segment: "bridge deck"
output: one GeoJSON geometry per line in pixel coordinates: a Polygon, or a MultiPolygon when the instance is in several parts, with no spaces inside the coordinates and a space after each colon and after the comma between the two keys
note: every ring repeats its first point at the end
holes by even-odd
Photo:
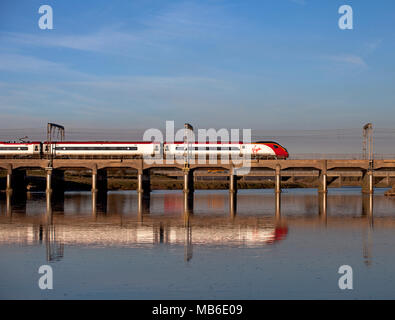
{"type": "MultiPolygon", "coordinates": [[[[237,164],[226,162],[217,161],[213,163],[206,161],[202,163],[191,163],[189,168],[194,169],[221,168],[227,170],[240,167],[249,167],[253,169],[270,169],[275,170],[277,166],[281,166],[281,170],[292,169],[330,170],[337,169],[348,169],[365,170],[369,169],[369,160],[361,160],[339,159],[333,160],[329,159],[325,160],[305,159],[301,160],[253,160],[241,162],[237,164]]],[[[54,159],[52,166],[55,169],[63,169],[82,168],[91,169],[95,168],[99,169],[110,168],[130,168],[140,170],[155,168],[173,168],[184,169],[184,163],[180,161],[174,161],[174,163],[167,161],[162,161],[165,163],[149,163],[142,159],[54,159]]],[[[10,168],[15,169],[21,168],[28,169],[40,168],[45,170],[49,165],[48,159],[0,159],[0,169],[6,170],[10,168]]],[[[373,170],[390,169],[395,169],[395,159],[386,159],[384,160],[373,160],[373,170]]]]}

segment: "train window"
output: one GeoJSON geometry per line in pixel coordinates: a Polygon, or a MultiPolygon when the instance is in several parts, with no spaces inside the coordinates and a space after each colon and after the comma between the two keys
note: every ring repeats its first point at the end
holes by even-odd
{"type": "Polygon", "coordinates": [[[154,149],[155,151],[159,151],[159,146],[156,145],[154,149]]]}
{"type": "Polygon", "coordinates": [[[0,147],[0,150],[3,151],[22,150],[28,150],[28,147],[0,147]]]}
{"type": "Polygon", "coordinates": [[[133,150],[137,150],[137,147],[55,147],[55,150],[59,150],[76,151],[112,151],[133,150]]]}
{"type": "Polygon", "coordinates": [[[278,147],[277,145],[273,145],[273,146],[276,150],[278,147]]]}
{"type": "Polygon", "coordinates": [[[242,149],[245,149],[245,146],[243,144],[242,149]]]}
{"type": "Polygon", "coordinates": [[[34,150],[37,151],[38,151],[38,146],[35,146],[34,150]]]}
{"type": "Polygon", "coordinates": [[[169,147],[167,146],[165,146],[165,150],[168,151],[169,151],[169,147]]]}

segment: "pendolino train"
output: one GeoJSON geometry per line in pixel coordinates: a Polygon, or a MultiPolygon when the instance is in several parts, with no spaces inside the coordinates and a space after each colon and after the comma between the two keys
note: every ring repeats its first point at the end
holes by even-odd
{"type": "Polygon", "coordinates": [[[289,155],[288,151],[277,142],[269,141],[261,141],[252,143],[234,142],[208,142],[204,143],[196,142],[187,144],[183,142],[166,142],[162,143],[156,142],[99,141],[67,141],[47,142],[33,141],[31,142],[0,142],[0,158],[45,158],[49,155],[54,158],[125,158],[141,158],[145,156],[151,156],[160,158],[175,157],[181,157],[188,153],[191,157],[208,156],[215,155],[219,157],[236,155],[243,156],[250,156],[254,159],[287,159],[289,155]]]}

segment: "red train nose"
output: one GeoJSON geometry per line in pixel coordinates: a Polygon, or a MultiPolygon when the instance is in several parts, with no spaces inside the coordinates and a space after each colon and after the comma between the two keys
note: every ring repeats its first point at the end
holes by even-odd
{"type": "Polygon", "coordinates": [[[284,148],[280,146],[277,146],[279,147],[275,149],[276,156],[279,158],[288,158],[289,156],[289,155],[288,151],[284,148]]]}

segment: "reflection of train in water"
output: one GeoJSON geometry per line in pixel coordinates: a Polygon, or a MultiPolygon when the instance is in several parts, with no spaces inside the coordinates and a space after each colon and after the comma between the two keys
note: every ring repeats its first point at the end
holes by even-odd
{"type": "Polygon", "coordinates": [[[208,156],[214,155],[219,157],[224,156],[250,156],[254,158],[277,159],[285,159],[289,157],[287,150],[282,146],[276,142],[270,141],[261,141],[253,143],[234,142],[196,143],[185,144],[181,142],[164,143],[150,142],[96,141],[78,141],[44,142],[35,141],[33,142],[0,142],[0,157],[7,158],[44,158],[50,155],[56,158],[112,157],[133,158],[140,158],[145,156],[149,156],[161,158],[172,157],[181,157],[188,153],[191,157],[208,156]]]}
{"type": "MultiPolygon", "coordinates": [[[[117,246],[152,245],[163,243],[175,245],[181,245],[185,244],[186,227],[178,225],[172,225],[157,223],[142,225],[132,225],[120,227],[118,225],[94,226],[90,225],[85,227],[77,223],[76,225],[71,224],[53,225],[50,227],[57,230],[53,239],[44,239],[47,233],[42,232],[42,228],[46,228],[46,226],[13,224],[0,224],[0,244],[15,243],[36,244],[44,240],[52,240],[65,245],[85,245],[100,246],[104,245],[117,246]]],[[[244,225],[222,224],[218,225],[214,223],[209,225],[203,224],[191,225],[190,242],[194,245],[245,246],[252,247],[275,243],[284,239],[288,232],[288,228],[283,226],[265,225],[244,225]]]]}

